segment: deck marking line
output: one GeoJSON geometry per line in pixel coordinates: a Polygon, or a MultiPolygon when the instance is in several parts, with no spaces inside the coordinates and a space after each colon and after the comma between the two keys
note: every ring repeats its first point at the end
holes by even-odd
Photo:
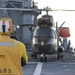
{"type": "Polygon", "coordinates": [[[41,75],[41,72],[43,63],[39,62],[37,65],[37,66],[33,75],[41,75]]]}
{"type": "Polygon", "coordinates": [[[40,62],[27,62],[27,64],[38,64],[40,62]]]}

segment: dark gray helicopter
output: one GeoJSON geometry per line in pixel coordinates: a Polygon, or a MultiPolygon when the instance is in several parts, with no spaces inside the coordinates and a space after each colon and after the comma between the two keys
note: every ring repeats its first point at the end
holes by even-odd
{"type": "Polygon", "coordinates": [[[37,58],[37,54],[40,54],[41,56],[40,60],[42,63],[43,59],[46,63],[47,59],[47,55],[46,57],[47,54],[51,55],[52,54],[57,54],[55,53],[59,54],[57,56],[58,60],[60,57],[63,58],[63,54],[61,54],[64,50],[65,49],[61,46],[58,46],[57,43],[58,39],[57,41],[57,36],[56,29],[54,25],[54,21],[53,23],[54,19],[53,21],[53,16],[48,14],[44,15],[42,15],[42,17],[38,19],[37,25],[34,29],[31,27],[28,29],[31,30],[32,34],[32,55],[30,56],[37,58]]]}

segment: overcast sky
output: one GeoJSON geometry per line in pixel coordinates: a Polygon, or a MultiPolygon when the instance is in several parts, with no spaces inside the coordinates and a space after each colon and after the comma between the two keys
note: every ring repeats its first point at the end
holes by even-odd
{"type": "MultiPolygon", "coordinates": [[[[75,12],[67,12],[63,11],[65,12],[61,12],[57,11],[59,12],[52,12],[54,11],[48,13],[51,14],[54,16],[54,20],[55,22],[58,21],[59,26],[60,26],[62,22],[66,21],[66,23],[62,26],[67,27],[71,28],[70,29],[71,35],[70,37],[72,45],[75,45],[75,41],[74,43],[75,39],[75,12]],[[73,42],[73,43],[72,44],[72,42],[73,42]]],[[[34,1],[39,3],[37,4],[39,9],[42,8],[47,7],[47,6],[52,8],[53,9],[72,9],[70,10],[74,9],[75,11],[75,0],[35,0],[34,1]]],[[[41,13],[43,14],[46,12],[41,13]]]]}

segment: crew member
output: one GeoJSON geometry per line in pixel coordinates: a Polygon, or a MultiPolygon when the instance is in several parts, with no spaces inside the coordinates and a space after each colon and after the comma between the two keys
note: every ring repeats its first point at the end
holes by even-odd
{"type": "Polygon", "coordinates": [[[23,43],[21,42],[10,38],[10,34],[12,33],[12,20],[10,18],[4,17],[0,19],[0,75],[6,75],[4,74],[13,75],[23,75],[22,71],[21,62],[21,58],[23,57],[24,58],[27,63],[28,61],[28,57],[26,53],[26,49],[23,43]]]}

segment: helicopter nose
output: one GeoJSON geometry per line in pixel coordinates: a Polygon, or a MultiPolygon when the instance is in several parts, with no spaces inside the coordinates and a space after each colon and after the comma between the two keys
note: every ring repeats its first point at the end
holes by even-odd
{"type": "Polygon", "coordinates": [[[55,42],[54,38],[50,38],[47,42],[47,45],[51,45],[55,44],[55,42]]]}
{"type": "Polygon", "coordinates": [[[49,54],[53,52],[54,50],[54,45],[52,44],[48,44],[50,45],[42,45],[38,47],[39,51],[49,54]]]}
{"type": "Polygon", "coordinates": [[[51,44],[47,45],[47,50],[52,51],[54,48],[54,44],[51,44]]]}

